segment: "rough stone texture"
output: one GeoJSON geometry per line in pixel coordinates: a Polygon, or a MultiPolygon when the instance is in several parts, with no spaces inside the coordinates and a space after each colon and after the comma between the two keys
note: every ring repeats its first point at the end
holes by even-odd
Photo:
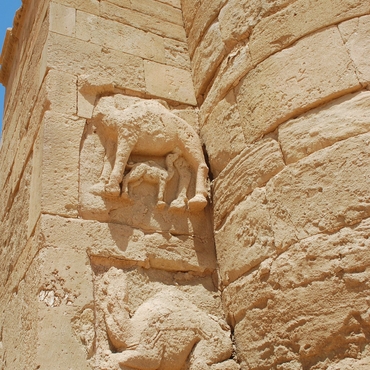
{"type": "Polygon", "coordinates": [[[286,167],[266,185],[267,198],[273,215],[272,226],[275,233],[275,242],[277,246],[285,248],[293,242],[321,232],[328,233],[335,232],[343,227],[355,224],[368,217],[370,210],[368,161],[370,146],[370,134],[366,133],[337,143],[330,147],[314,153],[293,165],[286,167]]]}
{"type": "Polygon", "coordinates": [[[331,25],[337,24],[347,19],[369,13],[369,5],[360,0],[333,0],[327,1],[323,0],[315,1],[314,7],[309,0],[301,0],[295,1],[289,0],[281,2],[286,4],[282,10],[262,19],[254,28],[250,40],[250,46],[252,58],[254,63],[258,63],[275,52],[283,49],[302,37],[331,25]]]}
{"type": "Polygon", "coordinates": [[[346,50],[339,32],[336,26],[314,34],[299,41],[291,47],[268,58],[254,69],[242,80],[237,89],[237,98],[241,114],[244,120],[244,133],[247,141],[251,143],[266,133],[273,130],[278,124],[307,110],[311,107],[324,103],[337,96],[343,95],[349,91],[359,89],[360,85],[356,75],[356,71],[346,50]]]}
{"type": "Polygon", "coordinates": [[[275,175],[284,168],[284,164],[281,151],[276,140],[268,139],[267,140],[254,144],[249,145],[236,157],[229,164],[216,180],[214,184],[215,224],[215,229],[217,230],[227,214],[242,200],[256,188],[264,185],[275,175]]]}
{"type": "Polygon", "coordinates": [[[353,228],[344,228],[338,233],[310,237],[293,246],[286,252],[274,259],[267,260],[258,269],[229,286],[224,293],[225,304],[229,309],[229,320],[235,324],[236,344],[240,354],[242,368],[251,369],[271,368],[292,369],[351,369],[362,368],[367,361],[369,352],[367,333],[370,318],[368,304],[369,288],[368,284],[369,264],[368,255],[369,221],[365,220],[353,228]],[[242,306],[238,302],[246,302],[242,306]]]}
{"type": "Polygon", "coordinates": [[[279,126],[278,130],[279,134],[279,140],[284,156],[286,163],[292,163],[297,161],[316,151],[327,147],[339,141],[370,131],[370,92],[361,92],[355,94],[347,95],[328,104],[327,106],[314,109],[296,119],[291,120],[279,126]]]}
{"type": "Polygon", "coordinates": [[[231,159],[237,155],[245,146],[245,141],[243,132],[241,128],[241,120],[233,92],[231,91],[226,97],[215,106],[206,123],[201,127],[201,137],[207,144],[206,148],[210,164],[210,168],[213,176],[217,177],[231,159]],[[223,137],[222,143],[218,138],[223,137]]]}
{"type": "Polygon", "coordinates": [[[369,84],[370,78],[370,70],[367,56],[368,56],[370,51],[369,48],[370,32],[369,28],[370,20],[370,16],[363,16],[365,17],[356,18],[346,22],[343,22],[339,27],[342,37],[343,37],[351,58],[355,64],[360,82],[365,85],[369,84]]]}
{"type": "Polygon", "coordinates": [[[365,0],[24,0],[6,37],[0,61],[0,82],[7,87],[0,157],[0,369],[219,370],[366,370],[370,362],[369,267],[369,146],[370,6],[365,0]]]}

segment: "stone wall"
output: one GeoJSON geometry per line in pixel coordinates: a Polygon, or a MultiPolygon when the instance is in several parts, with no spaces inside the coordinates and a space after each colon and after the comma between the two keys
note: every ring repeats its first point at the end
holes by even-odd
{"type": "Polygon", "coordinates": [[[197,112],[181,6],[179,0],[155,1],[72,0],[34,1],[25,1],[16,16],[13,29],[8,33],[1,59],[1,81],[7,89],[1,152],[1,220],[0,361],[2,369],[108,369],[160,367],[174,370],[208,365],[215,369],[237,369],[238,365],[231,359],[233,352],[230,328],[225,321],[218,284],[210,207],[207,202],[206,166],[199,137],[197,112]],[[127,136],[118,125],[111,127],[112,112],[116,112],[113,121],[125,116],[129,126],[131,114],[137,114],[147,123],[147,127],[135,124],[127,136]],[[125,173],[126,187],[114,194],[113,182],[114,174],[126,154],[125,173]],[[127,154],[121,151],[134,137],[139,141],[127,154]],[[112,172],[110,182],[101,184],[108,168],[112,172]],[[118,165],[114,171],[112,161],[118,165]]]}
{"type": "Polygon", "coordinates": [[[234,331],[238,357],[243,369],[365,369],[370,362],[369,351],[369,241],[369,122],[370,95],[368,88],[370,73],[369,53],[370,29],[369,4],[357,0],[308,1],[195,0],[182,2],[193,71],[193,78],[197,100],[200,107],[200,133],[207,150],[213,177],[214,226],[217,256],[222,284],[224,308],[234,331]]]}
{"type": "Polygon", "coordinates": [[[365,0],[126,0],[26,0],[16,16],[13,29],[8,31],[1,58],[1,81],[7,88],[0,160],[0,362],[2,369],[96,369],[247,370],[366,369],[370,361],[369,258],[369,148],[370,8],[365,0]],[[205,181],[206,166],[201,147],[206,152],[210,181],[205,181]]]}

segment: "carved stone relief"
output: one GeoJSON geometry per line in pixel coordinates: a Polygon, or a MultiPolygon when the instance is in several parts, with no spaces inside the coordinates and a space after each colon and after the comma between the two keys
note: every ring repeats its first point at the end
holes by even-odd
{"type": "Polygon", "coordinates": [[[205,161],[199,137],[190,124],[172,112],[161,103],[155,100],[146,100],[117,94],[100,98],[95,107],[92,119],[88,121],[81,145],[80,168],[80,215],[84,218],[125,224],[150,230],[176,230],[181,233],[192,232],[192,224],[198,223],[204,215],[203,209],[207,206],[208,191],[207,184],[208,168],[205,161]]]}
{"type": "Polygon", "coordinates": [[[201,309],[189,300],[189,295],[183,291],[186,287],[181,288],[151,281],[145,281],[148,286],[146,293],[138,282],[137,272],[111,267],[97,279],[96,294],[99,300],[98,307],[98,320],[100,320],[101,336],[100,347],[105,350],[98,351],[98,360],[104,369],[175,370],[201,370],[206,369],[221,370],[236,370],[240,368],[235,361],[231,359],[233,350],[230,329],[226,322],[218,316],[201,309]]]}

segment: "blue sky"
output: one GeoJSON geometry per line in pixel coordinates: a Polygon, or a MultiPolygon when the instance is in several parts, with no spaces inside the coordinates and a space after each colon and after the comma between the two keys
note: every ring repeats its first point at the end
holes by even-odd
{"type": "MultiPolygon", "coordinates": [[[[14,17],[16,10],[21,7],[21,0],[0,0],[1,11],[0,12],[0,41],[1,49],[2,51],[3,42],[5,37],[6,29],[12,26],[14,17]]],[[[2,122],[3,112],[4,96],[5,88],[0,84],[0,115],[1,119],[0,124],[0,133],[2,130],[2,122]]]]}

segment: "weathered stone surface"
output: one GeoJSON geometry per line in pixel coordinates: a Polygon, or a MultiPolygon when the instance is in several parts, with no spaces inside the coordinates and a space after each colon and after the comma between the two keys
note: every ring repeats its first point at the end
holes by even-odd
{"type": "Polygon", "coordinates": [[[293,246],[274,260],[270,259],[258,269],[226,288],[224,294],[225,305],[228,311],[230,321],[236,324],[235,329],[236,343],[242,368],[255,369],[268,368],[295,369],[309,368],[322,369],[353,369],[357,367],[346,367],[345,364],[363,364],[368,352],[367,328],[370,318],[368,309],[369,279],[369,260],[367,250],[369,246],[369,221],[365,220],[354,228],[345,228],[336,234],[311,237],[293,246]]]}
{"type": "Polygon", "coordinates": [[[0,169],[0,369],[76,369],[259,370],[366,370],[370,358],[369,273],[369,147],[368,100],[369,3],[357,0],[54,0],[48,1],[24,0],[2,52],[0,80],[7,87],[0,169]],[[211,199],[207,174],[207,154],[215,182],[211,199]]]}
{"type": "Polygon", "coordinates": [[[183,26],[182,14],[181,10],[168,5],[160,1],[154,0],[137,0],[131,3],[132,9],[143,13],[159,19],[173,23],[178,25],[183,26]]]}
{"type": "Polygon", "coordinates": [[[294,242],[319,233],[332,233],[344,227],[355,224],[368,217],[370,213],[369,182],[369,169],[368,162],[370,146],[370,134],[366,133],[337,143],[313,154],[292,165],[286,167],[266,184],[266,197],[271,211],[272,227],[274,231],[276,245],[280,248],[286,248],[294,242]]]}
{"type": "Polygon", "coordinates": [[[61,4],[57,3],[50,3],[50,30],[57,33],[72,37],[75,35],[76,19],[76,12],[75,8],[65,6],[61,4]]]}
{"type": "MultiPolygon", "coordinates": [[[[342,23],[338,27],[345,42],[345,44],[356,68],[360,82],[365,85],[368,85],[370,81],[370,61],[369,63],[370,48],[369,44],[370,38],[370,15],[358,18],[342,23]]],[[[367,6],[367,14],[369,10],[367,6]]]]}
{"type": "Polygon", "coordinates": [[[86,120],[76,119],[71,119],[70,117],[53,113],[47,113],[45,117],[43,139],[42,186],[42,211],[47,213],[60,215],[62,216],[77,217],[78,199],[79,167],[79,159],[80,141],[86,120]]]}
{"type": "Polygon", "coordinates": [[[166,64],[175,66],[182,69],[189,70],[191,69],[190,60],[188,53],[187,44],[181,41],[176,40],[167,38],[164,38],[165,56],[166,64]]]}
{"type": "Polygon", "coordinates": [[[242,77],[248,73],[253,68],[248,46],[242,46],[236,49],[225,58],[216,72],[216,74],[209,91],[201,107],[201,121],[204,122],[207,120],[208,116],[220,100],[224,98],[229,91],[234,87],[237,86],[242,77]]]}
{"type": "Polygon", "coordinates": [[[47,74],[45,78],[46,85],[45,88],[47,92],[47,99],[49,102],[49,109],[58,113],[70,115],[76,114],[77,110],[77,77],[74,75],[68,73],[64,73],[54,69],[50,69],[47,74]]]}
{"type": "Polygon", "coordinates": [[[206,147],[207,152],[213,177],[216,178],[219,174],[233,158],[243,150],[245,146],[245,141],[241,123],[240,115],[238,110],[233,92],[231,91],[226,97],[215,106],[206,123],[201,129],[201,137],[206,147]]]}
{"type": "Polygon", "coordinates": [[[170,271],[191,271],[210,274],[215,268],[216,264],[214,254],[209,252],[213,242],[211,235],[199,234],[195,236],[187,235],[173,235],[168,232],[148,232],[123,225],[83,220],[66,220],[62,217],[52,216],[44,216],[42,220],[42,231],[47,245],[57,248],[66,248],[71,247],[86,251],[89,255],[125,261],[129,266],[133,265],[170,271]]]}
{"type": "Polygon", "coordinates": [[[196,14],[201,4],[202,0],[190,0],[188,1],[183,1],[182,4],[183,17],[185,29],[187,29],[186,30],[188,34],[190,30],[194,20],[196,14]]]}
{"type": "Polygon", "coordinates": [[[253,63],[258,63],[270,55],[285,48],[302,37],[328,26],[337,24],[347,19],[369,13],[369,8],[368,4],[360,0],[332,0],[328,1],[322,0],[315,1],[314,6],[310,0],[290,1],[285,2],[291,4],[278,12],[262,19],[254,28],[250,40],[250,47],[253,63]]]}
{"type": "Polygon", "coordinates": [[[196,100],[190,71],[189,71],[166,65],[148,61],[144,61],[146,89],[148,93],[157,97],[161,97],[166,99],[173,100],[192,105],[196,105],[196,100]]]}
{"type": "Polygon", "coordinates": [[[102,47],[125,52],[142,58],[159,62],[165,62],[165,52],[163,38],[157,35],[149,33],[133,27],[122,24],[118,22],[109,20],[84,12],[77,11],[76,37],[84,41],[96,44],[102,47]]]}
{"type": "Polygon", "coordinates": [[[54,4],[55,3],[61,4],[75,9],[85,11],[94,14],[98,15],[99,13],[99,8],[100,4],[99,0],[52,0],[54,4]]]}
{"type": "Polygon", "coordinates": [[[102,86],[112,84],[118,87],[131,89],[137,91],[145,91],[143,59],[114,50],[80,40],[53,33],[50,33],[48,41],[48,67],[56,69],[60,71],[76,75],[83,75],[85,80],[85,84],[95,86],[102,86]]]}
{"type": "Polygon", "coordinates": [[[216,18],[220,10],[227,0],[202,0],[194,18],[191,29],[189,30],[188,37],[188,41],[190,56],[192,57],[205,32],[208,28],[213,22],[216,18]]]}
{"type": "Polygon", "coordinates": [[[229,164],[217,178],[214,185],[214,225],[216,230],[218,229],[225,218],[234,207],[256,188],[263,186],[275,175],[285,167],[279,145],[274,139],[268,139],[255,144],[249,145],[236,157],[229,164]]]}
{"type": "Polygon", "coordinates": [[[219,230],[215,232],[215,237],[217,260],[219,264],[222,283],[225,286],[235,281],[241,276],[260,264],[264,260],[275,253],[274,233],[271,227],[271,223],[269,210],[266,204],[266,196],[264,188],[256,188],[246,200],[238,205],[229,216],[224,224],[219,230]]]}
{"type": "Polygon", "coordinates": [[[370,131],[370,93],[366,91],[348,95],[333,101],[326,106],[317,108],[303,115],[296,119],[291,120],[279,126],[278,130],[279,134],[279,140],[284,156],[286,163],[293,163],[318,150],[322,149],[331,145],[338,141],[370,131]]]}
{"type": "Polygon", "coordinates": [[[85,348],[94,346],[94,336],[85,335],[87,330],[94,332],[93,314],[90,320],[82,330],[74,329],[76,319],[83,317],[83,312],[88,308],[92,309],[94,303],[92,280],[92,273],[88,257],[84,251],[71,248],[64,249],[59,246],[55,248],[43,248],[33,262],[39,275],[37,282],[37,296],[32,298],[38,302],[37,309],[38,313],[37,362],[47,368],[55,367],[55,363],[86,370],[91,369],[87,361],[89,354],[85,348]],[[60,351],[60,346],[64,347],[64,351],[60,351]]]}
{"type": "Polygon", "coordinates": [[[219,16],[220,25],[222,37],[223,40],[227,46],[232,47],[239,41],[249,38],[251,32],[253,28],[259,20],[261,9],[260,5],[262,1],[258,0],[247,1],[245,0],[229,0],[225,6],[221,10],[219,16]]]}
{"type": "Polygon", "coordinates": [[[8,279],[24,247],[26,246],[28,229],[27,227],[28,219],[28,212],[30,197],[30,190],[32,156],[24,165],[24,170],[15,189],[11,192],[1,195],[6,199],[3,199],[3,205],[1,221],[0,244],[3,248],[0,248],[0,268],[2,272],[0,275],[0,283],[2,287],[8,279]],[[14,225],[21,225],[18,227],[14,227],[14,225]]]}
{"type": "Polygon", "coordinates": [[[104,18],[111,19],[134,27],[141,30],[155,33],[159,35],[185,42],[186,38],[185,31],[182,25],[178,25],[165,21],[153,18],[152,16],[118,6],[106,1],[101,1],[100,6],[100,15],[104,18]]]}
{"type": "Polygon", "coordinates": [[[237,89],[237,98],[241,115],[245,121],[244,131],[247,142],[252,142],[271,131],[279,124],[303,112],[309,108],[327,102],[333,98],[347,93],[360,87],[353,64],[344,46],[339,31],[335,26],[303,38],[290,48],[275,54],[260,64],[243,78],[237,89]]]}
{"type": "Polygon", "coordinates": [[[196,96],[202,94],[214,76],[215,71],[224,57],[225,53],[224,45],[221,39],[221,35],[218,23],[213,23],[207,31],[200,44],[195,51],[192,61],[192,66],[194,73],[194,77],[193,77],[195,92],[196,96]]]}

